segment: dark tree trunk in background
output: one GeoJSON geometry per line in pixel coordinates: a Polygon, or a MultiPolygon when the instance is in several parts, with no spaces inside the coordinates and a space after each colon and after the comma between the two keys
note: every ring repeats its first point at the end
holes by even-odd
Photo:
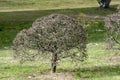
{"type": "Polygon", "coordinates": [[[101,8],[109,8],[109,7],[111,0],[97,0],[100,5],[101,8]]]}
{"type": "Polygon", "coordinates": [[[55,73],[56,72],[56,68],[57,64],[56,66],[57,60],[57,54],[56,53],[52,53],[52,57],[51,64],[51,69],[52,73],[55,73]]]}

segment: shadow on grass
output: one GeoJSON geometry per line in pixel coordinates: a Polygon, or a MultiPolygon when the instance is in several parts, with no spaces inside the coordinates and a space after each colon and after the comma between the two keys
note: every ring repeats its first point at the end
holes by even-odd
{"type": "Polygon", "coordinates": [[[66,72],[73,73],[76,78],[99,78],[104,77],[115,76],[119,76],[120,74],[120,65],[108,66],[110,65],[106,66],[100,66],[96,67],[84,68],[71,70],[59,69],[58,68],[58,72],[66,72]]]}
{"type": "MultiPolygon", "coordinates": [[[[103,9],[96,7],[81,8],[67,9],[63,9],[47,10],[37,10],[25,11],[21,11],[5,12],[0,12],[0,47],[9,46],[11,46],[13,40],[16,34],[21,30],[25,28],[29,28],[32,24],[33,21],[37,18],[47,15],[54,13],[60,13],[64,14],[77,18],[80,14],[81,13],[88,15],[94,15],[103,16],[117,12],[118,11],[114,8],[118,5],[114,5],[109,9],[103,9]]],[[[94,42],[98,41],[96,40],[99,39],[101,38],[97,38],[95,39],[94,37],[94,42]]],[[[90,40],[91,38],[90,42],[92,42],[93,38],[91,35],[90,40]]],[[[102,37],[101,39],[103,39],[102,37]]]]}
{"type": "MultiPolygon", "coordinates": [[[[2,79],[9,80],[13,80],[8,78],[10,78],[14,77],[15,79],[16,80],[17,79],[18,80],[19,77],[23,77],[24,78],[29,76],[33,76],[31,77],[36,76],[33,74],[39,75],[43,74],[43,72],[50,70],[46,65],[42,66],[28,66],[14,65],[8,66],[10,65],[6,66],[3,66],[5,67],[0,66],[0,80],[4,80],[2,79]]],[[[19,80],[21,80],[20,78],[19,80]]]]}
{"type": "Polygon", "coordinates": [[[106,66],[102,66],[87,68],[83,68],[75,70],[75,76],[79,78],[96,78],[100,77],[113,76],[119,76],[120,74],[120,65],[108,66],[110,65],[106,66]]]}
{"type": "MultiPolygon", "coordinates": [[[[74,69],[73,70],[69,69],[62,69],[62,68],[57,70],[58,74],[60,72],[64,73],[68,72],[66,73],[75,74],[73,75],[77,78],[83,78],[87,79],[92,78],[99,78],[104,77],[115,76],[119,76],[120,74],[120,65],[115,65],[111,66],[107,65],[109,66],[104,66],[90,67],[86,68],[74,69]]],[[[5,78],[6,78],[6,75],[9,74],[8,76],[18,76],[25,77],[30,76],[28,75],[34,76],[34,74],[40,75],[46,73],[50,72],[50,66],[46,65],[38,66],[23,66],[18,65],[14,66],[6,66],[2,67],[1,65],[0,70],[1,74],[0,75],[0,79],[5,78]]]]}
{"type": "Polygon", "coordinates": [[[98,7],[92,7],[82,8],[78,8],[68,9],[70,8],[64,9],[58,9],[44,10],[38,10],[24,11],[18,11],[4,12],[0,12],[0,19],[3,20],[18,21],[32,21],[39,17],[41,17],[49,14],[56,13],[60,13],[70,15],[74,17],[75,16],[81,14],[79,13],[83,13],[89,15],[94,15],[103,16],[117,12],[116,8],[114,8],[118,5],[114,5],[109,9],[102,9],[98,7]]]}

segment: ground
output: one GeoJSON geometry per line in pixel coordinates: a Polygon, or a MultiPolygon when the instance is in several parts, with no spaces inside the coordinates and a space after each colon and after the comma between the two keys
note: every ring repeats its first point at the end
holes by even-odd
{"type": "MultiPolygon", "coordinates": [[[[84,77],[83,78],[79,78],[79,79],[74,77],[74,72],[69,73],[65,72],[57,73],[45,72],[45,73],[39,76],[28,76],[28,80],[88,80],[88,78],[84,77]]],[[[109,65],[115,65],[119,64],[120,60],[120,55],[113,55],[115,56],[107,57],[102,57],[101,59],[107,62],[108,62],[109,65]]],[[[119,73],[120,73],[120,72],[119,71],[119,73]]]]}
{"type": "Polygon", "coordinates": [[[50,62],[46,60],[39,61],[27,62],[21,65],[20,63],[19,65],[19,60],[14,59],[12,55],[13,55],[12,50],[10,49],[4,49],[0,50],[0,53],[3,53],[1,54],[0,55],[0,65],[1,63],[0,70],[0,79],[3,80],[62,80],[71,80],[69,79],[76,80],[114,80],[112,79],[119,80],[120,78],[120,51],[118,50],[113,50],[109,51],[104,49],[104,44],[102,43],[89,43],[87,46],[88,53],[89,57],[88,58],[85,62],[81,63],[73,62],[68,59],[63,60],[58,63],[57,72],[58,73],[52,74],[51,75],[50,68],[50,62]]]}
{"type": "Polygon", "coordinates": [[[49,73],[45,74],[44,74],[40,76],[34,77],[28,76],[28,80],[79,80],[77,79],[76,79],[73,77],[74,76],[69,73],[57,73],[55,74],[49,73]]]}

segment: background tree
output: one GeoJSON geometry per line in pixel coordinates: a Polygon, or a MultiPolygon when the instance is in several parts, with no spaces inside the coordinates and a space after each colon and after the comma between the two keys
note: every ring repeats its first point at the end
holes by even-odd
{"type": "MultiPolygon", "coordinates": [[[[106,48],[109,49],[120,48],[120,12],[117,13],[109,15],[105,18],[105,25],[107,30],[106,35],[106,48]]],[[[119,6],[118,5],[118,7],[119,7],[119,6]]]]}
{"type": "Polygon", "coordinates": [[[109,3],[110,5],[111,0],[97,0],[100,5],[101,8],[109,8],[109,3]]]}
{"type": "Polygon", "coordinates": [[[67,16],[60,14],[53,14],[48,16],[47,16],[36,20],[28,30],[23,30],[19,33],[17,35],[13,42],[14,46],[15,55],[13,55],[17,58],[20,58],[21,63],[28,60],[30,61],[34,60],[39,54],[40,56],[41,57],[45,59],[50,59],[51,61],[51,68],[52,72],[56,72],[57,61],[62,59],[65,58],[71,58],[72,60],[83,61],[86,57],[86,37],[85,32],[82,26],[78,25],[75,21],[75,20],[67,16]]]}

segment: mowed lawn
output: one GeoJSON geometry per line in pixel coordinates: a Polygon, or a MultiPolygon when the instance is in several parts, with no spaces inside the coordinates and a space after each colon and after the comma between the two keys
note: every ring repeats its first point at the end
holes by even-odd
{"type": "MultiPolygon", "coordinates": [[[[120,52],[119,50],[115,50],[107,51],[104,49],[104,44],[102,43],[89,43],[87,46],[88,55],[89,55],[87,60],[86,61],[82,63],[78,62],[73,62],[68,59],[65,59],[61,61],[59,61],[57,69],[57,73],[63,73],[72,74],[74,78],[78,79],[93,80],[119,80],[120,78],[120,52]]],[[[10,49],[1,49],[0,52],[0,80],[29,80],[29,77],[33,78],[38,77],[36,80],[42,80],[38,78],[40,77],[40,75],[44,74],[48,74],[50,71],[50,61],[46,60],[41,60],[29,62],[25,62],[24,64],[19,64],[19,60],[17,58],[17,60],[13,58],[13,51],[10,49]]],[[[46,78],[45,80],[51,80],[46,78]]]]}
{"type": "MultiPolygon", "coordinates": [[[[120,0],[112,0],[111,7],[111,9],[102,9],[98,8],[98,4],[96,0],[0,0],[0,80],[30,80],[27,78],[32,77],[38,77],[44,73],[45,72],[46,73],[50,71],[50,66],[49,61],[42,60],[30,62],[27,62],[23,64],[19,64],[19,60],[14,59],[13,56],[13,52],[11,47],[12,45],[12,41],[18,32],[23,29],[31,27],[32,23],[36,18],[40,17],[54,13],[60,13],[68,15],[75,18],[76,20],[81,19],[81,16],[92,16],[99,17],[108,15],[117,12],[116,7],[120,2],[120,0]]],[[[104,35],[106,31],[104,27],[104,22],[102,21],[94,21],[96,22],[91,22],[87,30],[88,38],[87,51],[88,55],[88,59],[84,62],[82,63],[72,62],[67,59],[59,62],[57,70],[58,74],[60,72],[65,72],[73,75],[76,79],[95,80],[120,80],[120,51],[118,50],[113,50],[109,51],[105,50],[104,42],[105,38],[104,35]]],[[[87,18],[81,20],[83,20],[83,23],[86,19],[87,18]]],[[[50,80],[46,78],[45,80],[50,80]]],[[[89,19],[90,21],[93,19],[89,19]]]]}
{"type": "MultiPolygon", "coordinates": [[[[82,16],[86,15],[89,16],[95,16],[99,17],[103,16],[103,17],[109,14],[111,14],[117,12],[116,7],[117,5],[120,1],[118,0],[116,0],[112,1],[111,5],[111,9],[101,9],[97,6],[99,6],[96,0],[91,0],[93,1],[87,0],[26,0],[0,0],[0,47],[9,46],[13,45],[12,44],[12,41],[16,35],[19,31],[25,28],[27,28],[31,27],[33,21],[38,18],[54,13],[65,14],[75,18],[76,20],[82,16]],[[56,8],[55,4],[59,4],[58,8],[57,6],[56,8]],[[30,4],[33,3],[35,4],[30,4]]],[[[104,25],[104,24],[105,23],[101,24],[104,25]]],[[[100,26],[103,27],[105,26],[100,26]]]]}
{"type": "MultiPolygon", "coordinates": [[[[46,10],[51,9],[49,10],[54,9],[65,9],[80,8],[90,7],[94,7],[98,6],[97,1],[98,0],[0,0],[0,10],[2,11],[7,10],[5,11],[9,10],[7,11],[14,10],[12,11],[20,10],[24,11],[22,10],[44,10],[48,9],[46,10]]],[[[114,0],[111,4],[116,5],[114,4],[119,4],[120,1],[118,0],[114,0]]]]}

